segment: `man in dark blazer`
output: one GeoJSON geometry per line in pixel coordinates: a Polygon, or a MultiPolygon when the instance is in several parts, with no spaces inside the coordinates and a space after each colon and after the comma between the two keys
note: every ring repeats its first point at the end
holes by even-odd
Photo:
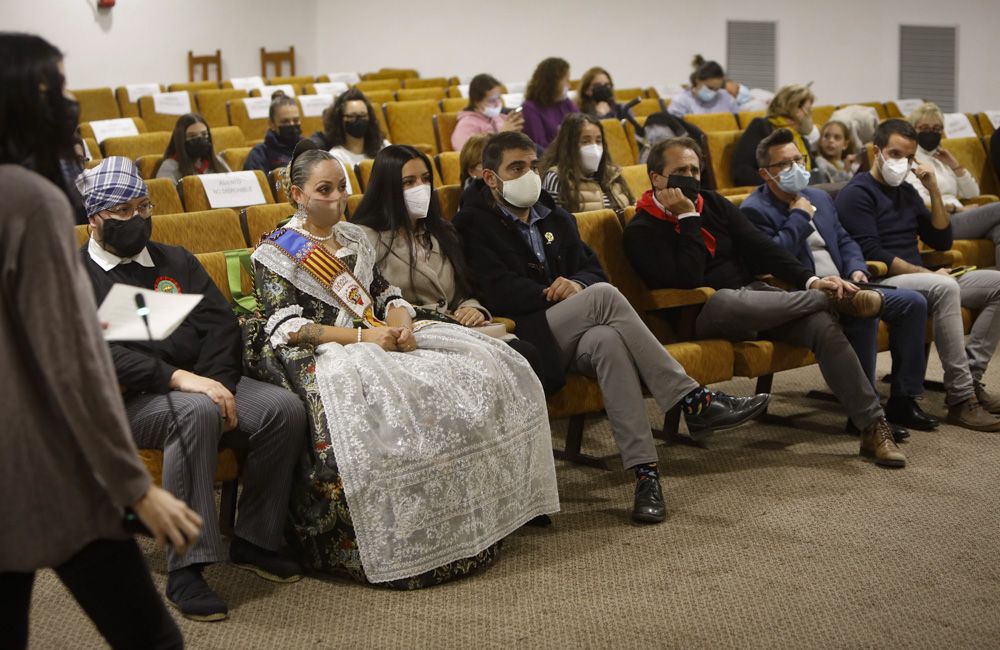
{"type": "Polygon", "coordinates": [[[541,358],[541,379],[550,395],[563,386],[567,370],[597,376],[624,467],[634,469],[637,480],[632,518],[638,522],[655,523],[665,520],[666,510],[657,471],[657,457],[641,391],[644,383],[662,409],[668,410],[680,403],[690,430],[730,428],[748,420],[766,407],[768,395],[740,398],[709,390],[692,380],[646,327],[622,294],[608,282],[595,253],[581,241],[574,218],[541,192],[535,144],[520,132],[503,132],[491,138],[483,152],[483,178],[472,183],[463,195],[461,210],[453,221],[463,238],[468,262],[482,303],[493,313],[516,319],[518,336],[535,345],[541,358]]]}

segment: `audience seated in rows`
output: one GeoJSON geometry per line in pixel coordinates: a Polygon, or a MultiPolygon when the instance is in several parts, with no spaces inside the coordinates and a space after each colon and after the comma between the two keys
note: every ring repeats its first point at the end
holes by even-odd
{"type": "Polygon", "coordinates": [[[891,118],[878,126],[874,140],[876,159],[870,171],[857,174],[836,196],[836,206],[844,227],[860,245],[866,259],[883,262],[889,268],[888,285],[916,290],[925,296],[933,321],[934,340],[943,368],[949,422],[974,430],[1000,432],[1000,397],[986,390],[982,378],[1000,340],[1000,270],[975,270],[953,277],[946,268],[934,271],[923,266],[917,240],[936,250],[948,250],[953,242],[952,217],[946,210],[933,166],[926,163],[916,165],[915,174],[930,197],[929,210],[918,191],[905,180],[915,165],[919,134],[908,121],[891,118]],[[964,335],[961,307],[979,310],[967,341],[964,335]]]}
{"type": "Polygon", "coordinates": [[[634,199],[622,175],[621,169],[611,158],[610,152],[605,145],[603,127],[597,119],[585,113],[577,113],[566,116],[557,135],[539,165],[542,175],[542,187],[552,198],[557,205],[570,212],[578,212],[610,208],[620,213],[633,204],[634,199]]]}
{"type": "Polygon", "coordinates": [[[696,68],[690,75],[690,88],[672,97],[667,110],[676,117],[683,117],[689,114],[719,113],[726,112],[735,113],[739,107],[735,97],[723,89],[725,75],[722,67],[716,61],[705,61],[700,55],[696,55],[692,65],[696,68]]]}
{"type": "Polygon", "coordinates": [[[812,175],[809,181],[813,184],[827,182],[825,176],[816,168],[813,144],[819,137],[811,116],[815,97],[808,86],[793,84],[780,88],[768,106],[766,116],[753,119],[747,127],[738,142],[732,158],[732,179],[735,186],[755,186],[760,184],[761,180],[756,159],[756,150],[761,140],[778,128],[789,128],[795,135],[795,143],[803,157],[806,168],[812,175]]]}
{"type": "Polygon", "coordinates": [[[170,141],[164,153],[162,162],[156,174],[156,178],[167,178],[177,182],[183,177],[208,173],[224,173],[232,171],[223,159],[214,152],[212,137],[206,121],[199,114],[189,113],[178,118],[170,141]]]}
{"type": "Polygon", "coordinates": [[[743,422],[766,409],[768,394],[739,399],[698,385],[656,339],[618,289],[607,283],[605,274],[594,252],[581,241],[573,216],[541,192],[535,145],[524,133],[506,132],[492,136],[483,153],[483,178],[473,182],[464,193],[461,210],[453,221],[463,237],[466,257],[479,288],[478,298],[489,311],[516,319],[518,336],[533,344],[539,353],[543,384],[550,394],[562,387],[567,371],[596,375],[624,468],[635,471],[636,481],[632,518],[638,522],[655,523],[665,520],[666,508],[657,472],[657,455],[643,399],[642,385],[646,386],[664,412],[681,403],[690,430],[723,429],[743,422]]]}
{"type": "Polygon", "coordinates": [[[831,120],[826,122],[820,132],[820,140],[816,150],[815,165],[825,176],[831,182],[838,183],[848,181],[857,171],[860,165],[858,158],[858,149],[849,127],[844,123],[838,120],[831,120]]]}
{"type": "Polygon", "coordinates": [[[584,73],[580,81],[578,100],[580,111],[598,119],[625,119],[628,114],[624,105],[616,102],[615,98],[613,81],[609,73],[602,67],[592,67],[584,73]]]}
{"type": "Polygon", "coordinates": [[[578,112],[578,108],[568,94],[570,89],[570,65],[563,58],[551,57],[540,62],[535,69],[527,85],[523,107],[524,122],[523,131],[536,145],[540,150],[544,150],[555,138],[563,118],[568,114],[578,112]]]}
{"type": "Polygon", "coordinates": [[[637,214],[625,228],[625,253],[648,287],[655,288],[692,288],[706,286],[716,290],[703,307],[694,326],[697,338],[720,338],[739,341],[763,338],[810,348],[816,357],[826,381],[861,434],[860,452],[882,466],[903,467],[907,461],[897,446],[875,391],[831,311],[836,310],[849,315],[869,319],[881,313],[883,300],[878,292],[859,289],[836,273],[821,278],[751,224],[733,204],[715,192],[700,190],[701,150],[697,143],[684,137],[660,143],[650,154],[647,164],[652,187],[637,201],[637,214]],[[754,278],[761,274],[772,274],[793,288],[788,292],[754,278]]]}
{"type": "Polygon", "coordinates": [[[521,130],[525,122],[521,112],[504,112],[501,95],[503,87],[497,79],[488,74],[478,74],[470,81],[468,93],[469,104],[457,115],[455,128],[451,137],[452,148],[457,151],[461,150],[467,140],[474,135],[483,133],[491,134],[506,130],[521,130]]]}
{"type": "Polygon", "coordinates": [[[160,343],[114,342],[109,345],[133,435],[139,448],[163,450],[163,487],[193,507],[205,524],[201,537],[183,556],[168,548],[166,598],[187,618],[204,621],[226,619],[228,608],[202,578],[203,567],[227,559],[215,511],[214,481],[218,448],[228,441],[242,440],[249,450],[243,466],[238,518],[227,558],[271,582],[293,582],[302,576],[298,563],[277,553],[284,545],[284,529],[295,464],[306,439],[305,408],[291,391],[242,376],[241,331],[232,309],[195,257],[185,249],[150,241],[152,208],[145,185],[133,163],[124,157],[109,157],[77,179],[91,225],[91,238],[80,251],[98,303],[102,302],[116,282],[168,293],[200,294],[202,299],[177,330],[160,343]]]}
{"type": "MultiPolygon", "coordinates": [[[[951,215],[950,222],[953,239],[990,239],[996,245],[995,260],[1000,266],[1000,202],[992,202],[977,206],[963,204],[961,200],[974,198],[981,193],[976,179],[941,143],[944,132],[944,116],[934,103],[925,103],[913,111],[908,119],[916,130],[918,147],[914,158],[916,162],[933,170],[945,210],[951,215]]],[[[906,176],[906,182],[918,192],[925,205],[932,207],[931,193],[912,171],[906,176]]]]}
{"type": "MultiPolygon", "coordinates": [[[[853,283],[868,283],[871,276],[860,247],[842,227],[831,196],[823,190],[807,187],[809,172],[804,169],[802,157],[794,143],[794,135],[789,129],[777,129],[758,145],[758,163],[763,183],[740,204],[741,211],[755,226],[797,258],[804,267],[817,277],[837,276],[853,283]]],[[[889,343],[893,361],[892,382],[886,410],[887,420],[896,426],[893,436],[898,439],[907,435],[905,428],[932,430],[939,423],[922,412],[915,400],[922,394],[926,363],[924,340],[927,317],[927,303],[922,295],[911,289],[881,288],[885,306],[880,317],[889,326],[889,343]]],[[[840,323],[860,362],[875,392],[878,319],[864,319],[843,315],[840,323]]]]}
{"type": "Polygon", "coordinates": [[[244,163],[244,170],[260,170],[266,174],[273,169],[286,165],[291,158],[295,146],[302,138],[301,120],[299,108],[294,98],[288,96],[282,91],[278,90],[273,94],[269,109],[268,128],[263,142],[253,147],[244,163]]]}
{"type": "MultiPolygon", "coordinates": [[[[331,106],[326,109],[323,114],[324,132],[312,134],[311,138],[344,164],[352,168],[364,160],[373,158],[389,141],[384,137],[374,108],[362,92],[352,88],[339,95],[331,106]]],[[[352,188],[348,185],[348,192],[354,192],[358,188],[352,188]]]]}
{"type": "MultiPolygon", "coordinates": [[[[291,221],[265,238],[252,255],[262,316],[249,324],[245,352],[251,372],[261,379],[293,389],[308,407],[309,443],[296,478],[290,508],[292,543],[310,569],[399,589],[415,589],[469,575],[495,562],[502,537],[530,520],[559,510],[545,398],[541,385],[525,359],[501,341],[482,336],[461,325],[438,322],[414,324],[415,310],[379,271],[377,254],[363,227],[342,221],[347,197],[344,169],[331,155],[307,141],[298,147],[289,167],[290,196],[297,209],[291,221]]],[[[367,192],[357,212],[368,215],[392,209],[394,218],[422,211],[430,195],[412,189],[429,186],[421,172],[406,196],[399,157],[394,150],[377,156],[371,183],[386,192],[367,192]]]]}

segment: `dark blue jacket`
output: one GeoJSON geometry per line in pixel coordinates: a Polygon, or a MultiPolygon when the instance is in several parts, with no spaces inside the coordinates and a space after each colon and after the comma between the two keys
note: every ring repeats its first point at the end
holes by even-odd
{"type": "Polygon", "coordinates": [[[834,202],[826,191],[810,188],[805,189],[800,193],[814,205],[816,210],[811,223],[807,213],[799,209],[789,209],[789,205],[776,196],[767,185],[761,185],[742,202],[740,209],[748,219],[774,241],[796,256],[805,267],[815,273],[815,263],[807,238],[813,233],[813,225],[826,243],[828,251],[842,278],[849,278],[854,271],[863,271],[867,276],[868,270],[861,248],[841,225],[834,202]]]}
{"type": "Polygon", "coordinates": [[[256,144],[250,152],[244,164],[243,170],[261,170],[266,174],[275,168],[286,166],[291,159],[294,152],[294,146],[288,147],[281,143],[273,131],[267,130],[263,143],[256,144]]]}
{"type": "Polygon", "coordinates": [[[951,248],[953,239],[951,225],[944,229],[936,229],[931,222],[931,215],[916,189],[906,182],[898,187],[891,187],[878,182],[867,172],[857,174],[838,194],[835,202],[841,222],[846,230],[860,245],[866,259],[880,261],[890,266],[896,257],[918,266],[923,266],[918,246],[918,238],[935,250],[947,250],[951,248]]]}

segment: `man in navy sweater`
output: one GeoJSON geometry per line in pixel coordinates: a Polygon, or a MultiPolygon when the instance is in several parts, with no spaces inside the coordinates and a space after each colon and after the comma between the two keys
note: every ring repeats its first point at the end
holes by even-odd
{"type": "MultiPolygon", "coordinates": [[[[778,129],[762,140],[756,149],[759,172],[765,183],[748,196],[740,206],[742,213],[759,229],[792,254],[816,276],[836,275],[853,282],[869,282],[869,272],[860,247],[843,228],[832,200],[825,191],[807,187],[810,172],[802,168],[802,156],[795,145],[793,134],[787,129],[778,129]]],[[[930,431],[939,423],[923,412],[914,399],[922,393],[926,362],[924,343],[927,313],[926,299],[918,292],[908,289],[882,289],[885,305],[882,317],[890,326],[890,344],[893,360],[893,380],[890,397],[885,409],[888,421],[901,427],[893,430],[896,438],[907,435],[901,426],[930,431]]],[[[875,381],[878,321],[844,317],[841,324],[873,386],[875,381]]]]}
{"type": "Polygon", "coordinates": [[[867,259],[882,261],[889,267],[889,282],[894,286],[916,290],[925,296],[933,318],[935,343],[943,366],[949,421],[969,429],[984,431],[1000,431],[1000,398],[984,389],[982,377],[1000,339],[1000,271],[972,271],[953,278],[948,268],[932,271],[924,267],[918,248],[918,238],[935,250],[948,250],[952,243],[950,217],[944,206],[933,169],[924,165],[913,165],[917,144],[915,128],[904,120],[894,119],[880,123],[874,137],[876,159],[871,171],[857,175],[837,194],[836,207],[844,227],[860,245],[867,259]],[[927,209],[917,190],[904,181],[911,167],[931,196],[931,210],[927,209]],[[969,338],[965,341],[961,307],[981,310],[974,323],[969,338]]]}

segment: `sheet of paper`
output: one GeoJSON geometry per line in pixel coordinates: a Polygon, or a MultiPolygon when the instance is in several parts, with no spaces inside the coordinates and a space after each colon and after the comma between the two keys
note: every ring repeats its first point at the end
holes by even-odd
{"type": "Polygon", "coordinates": [[[319,82],[314,84],[315,93],[320,94],[326,94],[335,97],[345,92],[349,89],[349,85],[345,82],[319,82]]]}
{"type": "Polygon", "coordinates": [[[359,76],[356,72],[337,72],[335,73],[330,73],[327,75],[331,83],[332,82],[343,82],[349,84],[354,84],[361,80],[359,76]]]}
{"type": "Polygon", "coordinates": [[[219,208],[242,207],[267,203],[256,175],[253,171],[239,171],[230,173],[214,174],[204,174],[200,176],[209,203],[212,208],[219,208]]]}
{"type": "Polygon", "coordinates": [[[985,113],[990,122],[996,130],[1000,130],[1000,110],[988,110],[990,111],[985,111],[985,113]]]}
{"type": "Polygon", "coordinates": [[[127,92],[129,103],[136,103],[141,97],[153,95],[161,92],[161,88],[159,84],[155,83],[144,83],[140,84],[129,84],[125,86],[127,92]]]}
{"type": "Polygon", "coordinates": [[[264,88],[265,84],[262,78],[258,76],[253,77],[237,78],[229,79],[234,89],[240,89],[248,91],[255,89],[259,89],[264,88]]]}
{"type": "Polygon", "coordinates": [[[270,100],[273,93],[279,90],[283,91],[287,96],[292,97],[296,96],[295,88],[290,84],[280,84],[278,85],[265,85],[261,90],[261,96],[270,100]]]}
{"type": "Polygon", "coordinates": [[[978,137],[967,116],[963,113],[946,113],[944,116],[944,129],[946,138],[978,137]]]}
{"type": "Polygon", "coordinates": [[[138,130],[134,121],[130,118],[114,118],[116,119],[98,120],[90,122],[91,127],[94,133],[96,141],[99,144],[108,138],[130,136],[139,134],[138,130]]]}
{"type": "Polygon", "coordinates": [[[508,93],[525,93],[527,86],[527,82],[512,82],[505,84],[508,93]]]}
{"type": "Polygon", "coordinates": [[[905,118],[917,108],[924,103],[923,99],[917,98],[912,98],[908,99],[899,99],[895,100],[896,104],[903,116],[905,118]]]}
{"type": "Polygon", "coordinates": [[[302,109],[302,115],[305,117],[321,117],[324,110],[333,103],[333,96],[328,94],[317,94],[315,95],[300,95],[298,99],[302,109]]]}
{"type": "Polygon", "coordinates": [[[459,84],[458,88],[461,98],[468,98],[470,84],[459,84]]]}
{"type": "Polygon", "coordinates": [[[254,97],[252,98],[244,98],[243,101],[250,119],[267,119],[269,116],[269,110],[271,101],[269,97],[254,97]]]}
{"type": "Polygon", "coordinates": [[[140,293],[144,298],[148,313],[149,328],[154,340],[162,340],[171,335],[203,298],[201,294],[184,294],[160,292],[118,283],[113,285],[100,307],[98,311],[99,320],[108,325],[104,332],[104,338],[108,341],[129,341],[148,340],[149,336],[138,312],[135,296],[140,293]]]}
{"type": "Polygon", "coordinates": [[[153,95],[154,110],[156,113],[168,115],[183,115],[191,112],[190,96],[186,90],[166,93],[158,93],[153,95]]]}
{"type": "Polygon", "coordinates": [[[509,108],[515,108],[521,105],[524,100],[524,93],[507,93],[501,95],[501,97],[504,107],[509,108]]]}

